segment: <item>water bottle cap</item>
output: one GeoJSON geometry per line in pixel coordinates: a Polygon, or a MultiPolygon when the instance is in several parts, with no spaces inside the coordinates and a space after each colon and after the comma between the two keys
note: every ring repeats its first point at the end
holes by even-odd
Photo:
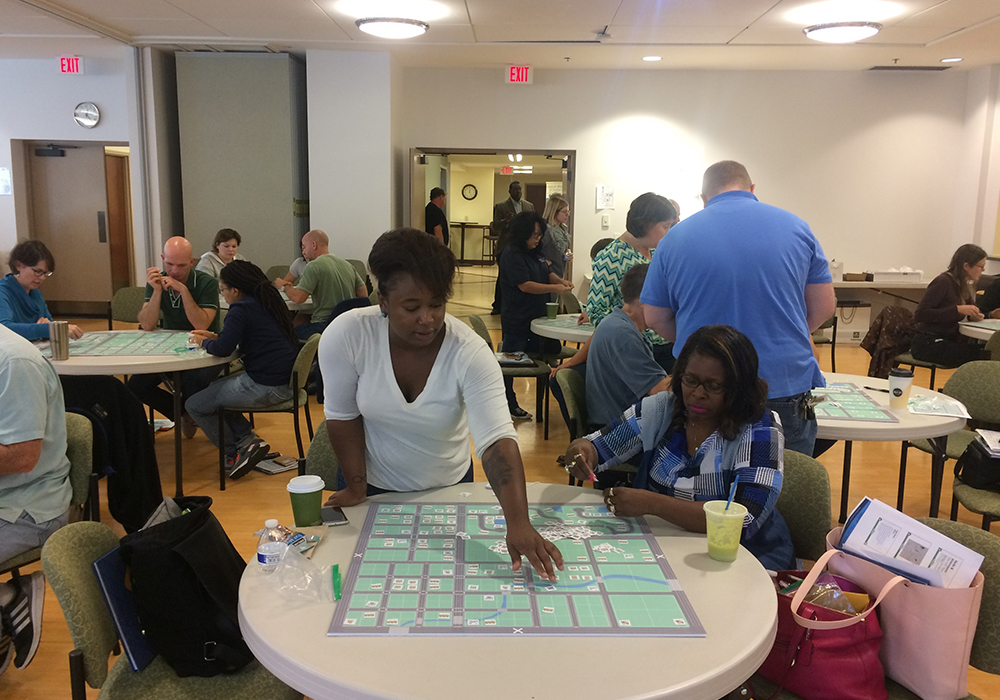
{"type": "Polygon", "coordinates": [[[265,521],[265,528],[270,529],[277,528],[279,523],[277,519],[269,519],[265,521]]]}

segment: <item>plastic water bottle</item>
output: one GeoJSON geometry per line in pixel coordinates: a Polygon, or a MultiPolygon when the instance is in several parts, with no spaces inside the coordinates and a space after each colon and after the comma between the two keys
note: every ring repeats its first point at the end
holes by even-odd
{"type": "Polygon", "coordinates": [[[278,528],[278,519],[270,519],[265,521],[265,528],[261,535],[257,549],[257,561],[261,572],[272,573],[276,568],[287,548],[282,536],[278,528]]]}

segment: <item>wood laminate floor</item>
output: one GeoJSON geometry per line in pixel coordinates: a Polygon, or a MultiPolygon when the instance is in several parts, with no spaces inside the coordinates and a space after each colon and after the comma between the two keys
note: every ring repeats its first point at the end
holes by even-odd
{"type": "MultiPolygon", "coordinates": [[[[217,452],[200,431],[193,439],[184,440],[185,494],[210,495],[214,500],[213,509],[242,555],[249,560],[255,551],[256,541],[252,534],[267,518],[276,517],[284,523],[291,522],[291,511],[285,486],[290,474],[271,476],[253,472],[219,492],[217,480],[217,452]]],[[[70,697],[67,654],[73,647],[61,610],[50,588],[46,591],[42,639],[36,657],[27,669],[17,671],[12,665],[0,677],[0,700],[48,700],[70,697]]],[[[850,506],[865,495],[895,504],[900,443],[858,443],[854,445],[850,506]]],[[[515,423],[528,481],[565,483],[565,474],[555,461],[568,444],[568,432],[553,401],[549,440],[544,440],[542,424],[533,422],[515,423]]],[[[499,318],[489,315],[497,268],[460,268],[448,312],[465,320],[471,314],[481,315],[499,340],[499,318]]],[[[928,514],[930,457],[912,449],[909,457],[904,512],[918,517],[928,514]]],[[[296,455],[291,416],[260,414],[256,419],[258,433],[284,454],[296,455]]],[[[157,454],[165,494],[173,494],[173,434],[166,432],[156,437],[157,454]]],[[[843,450],[840,442],[819,459],[830,473],[834,520],[839,506],[843,450]]],[[[840,346],[836,352],[839,371],[866,375],[870,356],[860,348],[840,346]]],[[[1000,678],[970,669],[969,692],[984,698],[1000,698],[1000,678]]],[[[534,381],[516,380],[516,387],[522,407],[534,412],[534,381]]],[[[947,518],[950,504],[950,478],[946,475],[940,517],[947,518]]],[[[77,322],[86,330],[106,330],[106,322],[85,319],[77,322]]],[[[107,513],[105,483],[101,482],[103,521],[121,531],[107,513]]],[[[978,527],[981,519],[963,510],[959,519],[978,527]]],[[[821,367],[829,369],[829,346],[820,346],[821,367]]],[[[323,420],[322,406],[310,405],[315,426],[323,420]]],[[[930,374],[918,369],[916,383],[927,387],[930,374]]],[[[949,372],[938,373],[938,387],[946,381],[949,372]]],[[[484,479],[480,464],[476,463],[476,481],[484,479]]],[[[26,573],[40,568],[37,563],[21,570],[26,573]]],[[[98,692],[88,688],[88,698],[96,698],[98,692]]]]}

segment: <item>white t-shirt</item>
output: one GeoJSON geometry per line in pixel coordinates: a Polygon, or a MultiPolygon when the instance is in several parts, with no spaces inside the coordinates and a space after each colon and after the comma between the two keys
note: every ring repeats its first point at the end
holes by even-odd
{"type": "Polygon", "coordinates": [[[457,484],[470,467],[471,458],[468,439],[471,433],[478,457],[499,439],[516,437],[505,396],[502,373],[493,353],[473,330],[451,315],[445,315],[445,337],[422,393],[408,404],[394,376],[389,350],[388,323],[377,306],[348,312],[335,319],[322,335],[318,355],[325,386],[325,415],[328,420],[351,420],[361,415],[364,419],[368,484],[392,491],[414,491],[457,484]]]}

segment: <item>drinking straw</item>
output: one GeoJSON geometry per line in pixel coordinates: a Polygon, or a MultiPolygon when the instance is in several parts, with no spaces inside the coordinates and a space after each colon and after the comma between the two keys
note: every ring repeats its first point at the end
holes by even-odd
{"type": "Polygon", "coordinates": [[[728,511],[730,506],[734,499],[736,493],[736,489],[739,482],[739,475],[737,475],[731,487],[725,510],[728,511]]]}

